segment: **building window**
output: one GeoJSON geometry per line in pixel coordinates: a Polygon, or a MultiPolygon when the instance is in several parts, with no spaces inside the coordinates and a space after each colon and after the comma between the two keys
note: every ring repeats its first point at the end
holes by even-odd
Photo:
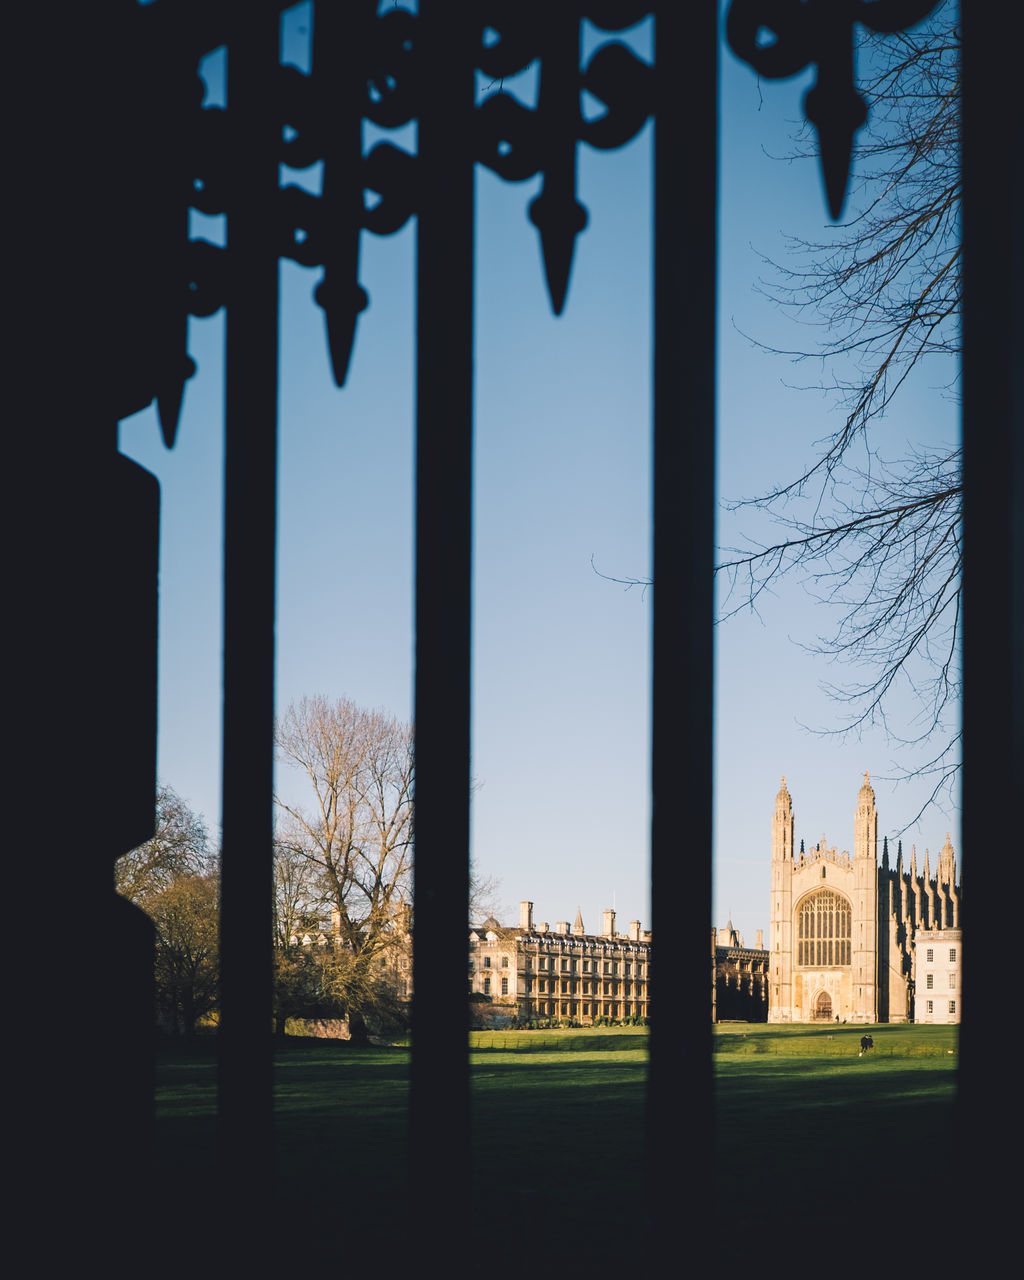
{"type": "Polygon", "coordinates": [[[483,960],[483,967],[489,969],[491,966],[491,956],[485,956],[483,960]]]}
{"type": "Polygon", "coordinates": [[[502,958],[501,968],[505,969],[509,968],[509,959],[507,955],[503,955],[502,958]]]}
{"type": "Polygon", "coordinates": [[[491,980],[489,977],[485,977],[483,985],[483,994],[488,997],[491,993],[491,980]]]}
{"type": "Polygon", "coordinates": [[[798,929],[797,964],[804,967],[815,966],[849,965],[851,961],[851,906],[846,898],[830,889],[822,889],[811,894],[801,902],[798,911],[798,929]]]}
{"type": "Polygon", "coordinates": [[[950,948],[949,953],[949,960],[951,963],[956,961],[957,953],[956,948],[950,948]]]}
{"type": "Polygon", "coordinates": [[[954,971],[948,975],[948,990],[952,991],[956,989],[956,975],[954,971]]]}
{"type": "Polygon", "coordinates": [[[926,988],[930,990],[933,989],[934,983],[934,975],[930,973],[926,975],[926,988]]]}
{"type": "Polygon", "coordinates": [[[932,1014],[934,1010],[933,1005],[933,1001],[930,1000],[926,1002],[926,1010],[928,1014],[932,1014]]]}
{"type": "Polygon", "coordinates": [[[509,982],[507,977],[501,977],[501,993],[503,996],[507,996],[509,992],[509,982]]]}
{"type": "Polygon", "coordinates": [[[931,947],[926,950],[926,962],[933,962],[934,958],[934,951],[931,947]]]}
{"type": "Polygon", "coordinates": [[[950,1000],[948,1004],[948,1010],[950,1014],[956,1014],[956,1000],[950,1000]]]}

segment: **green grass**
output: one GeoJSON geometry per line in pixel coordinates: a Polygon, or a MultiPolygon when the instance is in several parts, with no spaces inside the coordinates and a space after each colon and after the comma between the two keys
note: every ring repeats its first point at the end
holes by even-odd
{"type": "Polygon", "coordinates": [[[909,1202],[913,1170],[948,1149],[956,1082],[957,1038],[956,1028],[901,1026],[809,1028],[810,1027],[718,1027],[715,1042],[716,1114],[716,1187],[720,1204],[731,1204],[721,1223],[752,1260],[773,1242],[807,1233],[827,1245],[838,1260],[851,1247],[865,1260],[889,1249],[910,1250],[914,1241],[914,1223],[900,1209],[909,1202]],[[875,1047],[861,1056],[860,1037],[868,1029],[875,1047]]]}
{"type": "MultiPolygon", "coordinates": [[[[937,1027],[872,1027],[875,1050],[859,1056],[861,1029],[728,1025],[714,1029],[717,1142],[714,1164],[717,1239],[756,1249],[778,1237],[780,1214],[797,1214],[821,1239],[848,1237],[850,1207],[855,1207],[868,1238],[879,1242],[886,1223],[880,1206],[904,1187],[914,1160],[942,1145],[950,1124],[955,1085],[956,1031],[937,1027]]],[[[647,1032],[636,1028],[474,1033],[469,1046],[473,1097],[473,1163],[459,1247],[470,1257],[492,1257],[504,1249],[567,1264],[587,1260],[624,1265],[642,1260],[644,1195],[643,1135],[647,1032]]],[[[405,1178],[409,1053],[406,1047],[355,1049],[341,1042],[290,1039],[278,1052],[276,1065],[280,1201],[277,1222],[295,1225],[295,1261],[336,1265],[339,1248],[351,1250],[354,1231],[371,1261],[403,1243],[405,1178]]],[[[169,1046],[162,1051],[158,1076],[158,1154],[171,1180],[186,1178],[199,1194],[211,1176],[215,1127],[215,1049],[212,1041],[189,1049],[169,1046]]]]}

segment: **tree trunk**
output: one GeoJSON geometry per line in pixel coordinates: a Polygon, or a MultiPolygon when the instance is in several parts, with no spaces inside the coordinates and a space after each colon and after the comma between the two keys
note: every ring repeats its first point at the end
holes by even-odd
{"type": "Polygon", "coordinates": [[[348,1012],[348,1020],[350,1036],[350,1043],[365,1046],[370,1044],[367,1027],[362,1012],[350,1008],[348,1012]]]}

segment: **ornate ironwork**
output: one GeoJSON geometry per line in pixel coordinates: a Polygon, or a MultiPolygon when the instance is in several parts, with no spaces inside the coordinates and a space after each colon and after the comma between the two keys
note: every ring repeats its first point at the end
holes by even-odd
{"type": "MultiPolygon", "coordinates": [[[[311,72],[281,66],[276,87],[282,125],[279,161],[298,172],[322,165],[321,193],[292,183],[279,189],[277,217],[279,256],[325,272],[313,295],[324,311],[333,378],[343,386],[350,362],[358,317],[370,299],[358,281],[359,243],[362,231],[385,236],[400,230],[418,210],[417,183],[430,178],[420,173],[417,157],[385,140],[362,152],[363,122],[391,131],[416,121],[423,95],[430,92],[428,69],[422,67],[418,41],[419,17],[397,8],[378,16],[372,0],[359,5],[315,5],[311,72]]],[[[566,5],[542,15],[535,5],[493,0],[473,18],[476,71],[495,88],[483,94],[475,112],[474,159],[508,181],[522,181],[541,174],[543,187],[528,211],[538,229],[550,299],[557,314],[565,305],[576,237],[587,223],[587,212],[576,196],[576,154],[580,142],[602,149],[618,148],[637,135],[651,112],[651,69],[621,41],[604,42],[580,67],[581,31],[586,20],[605,32],[624,31],[649,15],[649,5],[630,0],[566,5]],[[504,89],[504,82],[537,62],[540,86],[537,104],[530,108],[504,89]],[[605,107],[595,119],[584,119],[581,103],[587,93],[605,107]]],[[[230,213],[228,163],[230,107],[203,109],[188,131],[194,140],[190,207],[208,215],[230,213]]],[[[225,248],[194,239],[188,249],[188,312],[207,317],[226,303],[225,248]]]]}
{"type": "MultiPolygon", "coordinates": [[[[332,373],[339,387],[347,376],[359,316],[370,301],[358,278],[361,234],[389,235],[417,212],[418,184],[431,180],[412,153],[384,140],[363,151],[364,124],[391,131],[413,123],[431,89],[433,69],[421,65],[418,15],[397,7],[380,14],[374,0],[343,4],[312,0],[313,28],[310,72],[280,65],[272,87],[281,120],[278,160],[295,171],[322,170],[319,192],[293,183],[278,188],[275,219],[278,255],[324,272],[313,296],[324,311],[332,373]]],[[[508,182],[541,176],[541,190],[528,209],[538,231],[549,295],[556,314],[565,306],[576,239],[589,217],[575,190],[579,143],[602,149],[619,148],[637,135],[652,111],[652,68],[621,40],[605,39],[581,66],[582,33],[586,23],[604,33],[621,33],[654,14],[655,7],[640,0],[579,0],[550,7],[511,0],[488,0],[454,21],[468,23],[478,81],[488,87],[476,95],[474,159],[508,182]],[[540,87],[532,107],[505,90],[505,82],[533,64],[540,87]],[[585,94],[605,109],[590,119],[582,110],[585,94]]],[[[136,189],[154,210],[148,224],[161,243],[150,257],[149,290],[158,350],[135,362],[129,411],[155,396],[166,443],[173,443],[185,381],[193,371],[185,350],[185,315],[209,316],[227,302],[227,248],[186,236],[187,208],[209,215],[231,213],[232,110],[204,106],[195,66],[201,54],[221,43],[231,47],[248,15],[245,6],[162,2],[129,10],[123,21],[133,28],[132,94],[139,119],[159,122],[158,147],[147,148],[155,163],[135,164],[136,189]],[[174,302],[174,271],[186,277],[185,303],[174,302]]],[[[817,79],[804,98],[807,117],[817,133],[829,210],[838,219],[845,199],[853,141],[868,112],[853,78],[854,25],[893,33],[919,21],[936,7],[933,0],[732,0],[724,26],[732,51],[767,78],[789,77],[814,63],[817,79]]]]}
{"type": "Polygon", "coordinates": [[[877,33],[894,33],[918,23],[936,7],[936,0],[789,0],[732,0],[726,19],[726,35],[733,52],[766,78],[789,78],[813,63],[817,70],[816,81],[804,97],[804,110],[818,137],[821,164],[828,205],[833,220],[839,220],[845,202],[854,137],[869,115],[867,105],[854,83],[854,25],[858,23],[877,33]]]}
{"type": "MultiPolygon", "coordinates": [[[[65,888],[102,941],[98,973],[144,969],[147,937],[110,907],[108,860],[150,833],[155,772],[156,491],[149,478],[119,464],[110,424],[155,400],[166,444],[172,444],[188,375],[187,320],[228,306],[225,582],[225,753],[224,899],[224,994],[256,991],[248,1009],[222,1023],[222,1100],[233,1095],[234,1170],[251,1184],[231,1198],[253,1220],[270,1219],[252,1186],[270,1183],[272,1138],[267,1007],[269,925],[250,904],[269,906],[278,258],[324,270],[313,296],[324,311],[333,377],[344,383],[366,294],[358,278],[362,232],[387,236],[418,217],[417,476],[417,873],[447,915],[417,910],[417,953],[448,939],[431,971],[452,1015],[437,1043],[463,1060],[461,1075],[447,1058],[424,1077],[433,1093],[420,1106],[421,1191],[436,1179],[436,1151],[447,1150],[457,1170],[468,1164],[465,1040],[455,1008],[465,980],[459,896],[468,884],[469,653],[472,442],[473,165],[482,164],[507,181],[541,180],[528,214],[538,230],[548,291],[556,314],[565,306],[576,242],[588,219],[577,190],[578,145],[619,148],[655,119],[654,545],[652,863],[655,930],[662,905],[687,898],[697,916],[710,914],[710,863],[679,858],[675,798],[685,777],[694,848],[710,849],[714,418],[717,5],[644,4],[636,0],[420,0],[416,14],[368,0],[313,0],[311,72],[281,65],[278,0],[126,0],[86,7],[65,2],[58,23],[39,5],[17,9],[30,28],[12,47],[35,49],[59,33],[43,69],[60,111],[34,110],[27,123],[42,165],[33,271],[56,258],[62,307],[34,283],[32,298],[53,429],[66,432],[50,466],[40,466],[38,433],[21,433],[29,458],[15,473],[35,483],[28,524],[44,573],[18,595],[31,642],[23,647],[26,691],[47,701],[22,711],[33,768],[48,746],[40,737],[59,716],[86,795],[108,787],[93,690],[112,690],[131,713],[111,724],[137,757],[117,783],[122,828],[68,863],[65,888]],[[581,66],[586,26],[617,33],[654,14],[656,54],[649,66],[621,40],[604,40],[581,66]],[[196,66],[205,53],[228,47],[228,107],[204,106],[196,66]],[[382,140],[364,153],[364,126],[395,129],[418,123],[418,155],[382,140]],[[227,246],[189,238],[189,212],[227,216],[227,246]],[[505,91],[504,81],[535,65],[539,89],[532,107],[505,91]],[[320,185],[281,185],[279,167],[322,172],[320,185]],[[92,620],[75,642],[66,653],[67,617],[92,620]],[[109,217],[111,191],[119,196],[120,223],[109,217]],[[122,550],[116,523],[134,532],[122,550]],[[584,94],[605,108],[585,115],[584,94]],[[236,815],[260,810],[248,829],[236,815]]],[[[1011,244],[1009,178],[991,149],[1012,80],[1005,41],[980,45],[1000,75],[975,62],[973,192],[984,192],[984,167],[1001,178],[988,199],[1007,226],[969,200],[974,328],[967,382],[976,431],[967,437],[968,475],[988,577],[971,602],[1007,600],[1009,520],[1013,491],[992,502],[989,481],[1014,445],[1007,429],[995,448],[990,422],[1008,422],[1013,397],[1009,276],[997,252],[1011,244]]],[[[829,208],[839,217],[864,103],[853,82],[853,25],[890,33],[926,16],[934,0],[732,0],[726,30],[734,51],[770,79],[816,64],[817,81],[804,102],[819,137],[829,208]]],[[[73,1138],[66,1201],[85,1205],[81,1222],[100,1219],[144,1156],[149,994],[128,978],[113,1004],[126,1031],[95,1058],[86,1097],[103,1099],[73,1138]],[[109,1114],[121,1153],[92,1187],[93,1153],[108,1141],[109,1114]],[[110,1084],[127,1063],[136,1088],[115,1096],[110,1084]]],[[[694,1151],[709,1148],[710,1050],[699,1026],[665,1018],[652,1030],[649,1149],[656,1256],[668,1252],[679,1199],[673,1169],[684,1131],[694,1151]]],[[[992,667],[990,694],[974,702],[978,742],[1012,668],[1012,617],[977,623],[976,672],[992,667]],[[991,636],[1008,638],[994,663],[991,636]]],[[[706,992],[706,939],[696,929],[680,969],[696,1010],[706,992]]],[[[70,1042],[97,1045],[95,996],[70,993],[70,1042]]],[[[1008,721],[999,740],[997,802],[1013,788],[1008,721]]],[[[47,778],[23,807],[33,817],[52,801],[47,778]]],[[[39,1095],[48,1108],[71,1096],[63,1079],[39,1095]]],[[[38,1185],[49,1187],[51,1144],[34,1143],[46,1164],[38,1185]]],[[[418,1061],[433,1050],[417,1031],[418,1061]]]]}

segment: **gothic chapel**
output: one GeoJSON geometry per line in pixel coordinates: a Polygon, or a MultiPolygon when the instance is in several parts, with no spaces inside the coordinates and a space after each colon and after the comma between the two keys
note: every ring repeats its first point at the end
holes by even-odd
{"type": "Polygon", "coordinates": [[[959,1022],[962,1014],[961,981],[962,961],[961,898],[954,853],[948,833],[933,878],[926,850],[923,871],[919,876],[915,850],[905,870],[901,846],[891,869],[886,841],[878,865],[876,797],[866,772],[857,799],[853,854],[829,848],[824,837],[809,851],[794,849],[794,809],[784,776],[776,798],[772,833],[769,1022],[959,1022]]]}

